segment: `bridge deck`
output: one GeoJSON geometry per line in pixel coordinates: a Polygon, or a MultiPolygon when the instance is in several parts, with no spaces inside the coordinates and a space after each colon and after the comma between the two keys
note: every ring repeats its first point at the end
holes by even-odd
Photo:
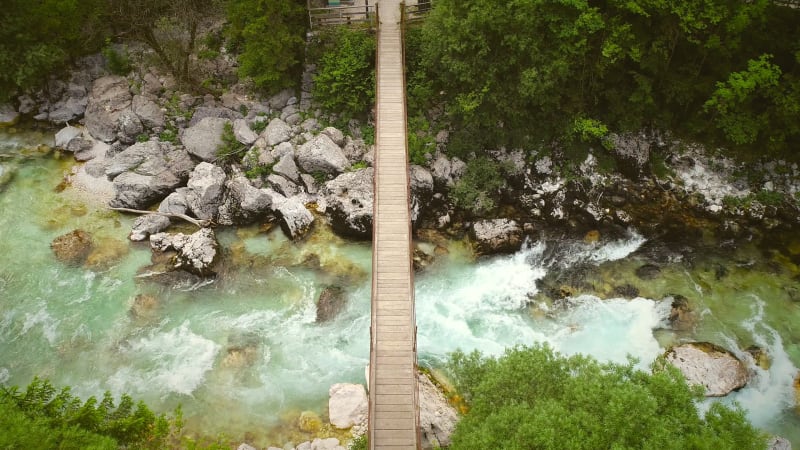
{"type": "Polygon", "coordinates": [[[419,444],[418,431],[418,397],[416,374],[415,320],[409,199],[404,72],[399,0],[379,0],[380,25],[378,35],[377,84],[377,106],[373,248],[372,322],[371,334],[370,377],[369,441],[371,449],[417,449],[419,444]]]}

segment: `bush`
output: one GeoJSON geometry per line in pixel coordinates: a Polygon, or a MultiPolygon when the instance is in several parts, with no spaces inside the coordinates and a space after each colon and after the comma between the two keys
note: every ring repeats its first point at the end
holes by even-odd
{"type": "Polygon", "coordinates": [[[307,21],[304,1],[294,0],[230,0],[227,7],[227,16],[229,24],[226,30],[231,50],[239,51],[239,76],[252,78],[256,87],[265,92],[269,93],[297,85],[300,81],[305,43],[304,37],[307,21]]]}
{"type": "Polygon", "coordinates": [[[633,368],[633,360],[626,365],[598,362],[590,357],[580,355],[565,357],[545,346],[511,348],[500,358],[485,358],[476,352],[468,355],[460,352],[451,355],[448,365],[456,385],[469,403],[470,410],[458,424],[452,438],[452,449],[555,449],[559,448],[582,449],[762,449],[766,447],[766,437],[749,424],[740,408],[731,409],[716,402],[702,418],[695,404],[703,392],[689,387],[679,371],[662,360],[656,361],[652,375],[633,368]]]}
{"type": "Polygon", "coordinates": [[[48,448],[71,449],[115,449],[120,447],[154,449],[164,448],[173,426],[180,428],[180,410],[176,411],[176,417],[170,420],[164,415],[156,415],[142,402],[136,403],[127,395],[123,395],[116,407],[110,393],[106,392],[100,402],[92,396],[84,402],[71,394],[69,387],[58,390],[45,380],[35,378],[23,393],[16,388],[0,387],[0,448],[48,448]]]}
{"type": "Polygon", "coordinates": [[[104,57],[106,58],[109,70],[114,74],[123,76],[128,74],[132,68],[130,60],[127,54],[127,50],[124,46],[122,52],[117,51],[113,46],[110,39],[106,39],[106,45],[101,51],[104,57]]]}
{"type": "Polygon", "coordinates": [[[498,191],[504,184],[499,163],[489,158],[482,156],[469,161],[465,172],[453,188],[452,194],[455,205],[474,214],[479,216],[487,214],[495,208],[498,191]]]}
{"type": "Polygon", "coordinates": [[[217,160],[224,164],[229,164],[235,161],[237,156],[242,154],[247,150],[247,146],[239,142],[236,138],[233,131],[233,127],[230,122],[226,122],[224,125],[221,137],[222,142],[216,152],[217,160]]]}
{"type": "Polygon", "coordinates": [[[320,58],[314,86],[314,97],[329,112],[351,117],[360,118],[365,117],[374,103],[375,85],[375,53],[376,45],[375,38],[366,30],[341,27],[336,29],[328,36],[322,37],[322,42],[330,41],[326,46],[320,58]]]}

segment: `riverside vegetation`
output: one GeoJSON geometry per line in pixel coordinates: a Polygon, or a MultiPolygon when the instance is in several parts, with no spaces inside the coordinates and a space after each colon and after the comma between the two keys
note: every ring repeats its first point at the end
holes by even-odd
{"type": "MultiPolygon", "coordinates": [[[[467,161],[464,175],[451,190],[454,204],[465,217],[492,217],[504,201],[499,193],[511,168],[490,153],[501,147],[522,149],[528,161],[541,160],[546,153],[567,178],[577,178],[577,167],[591,151],[608,171],[623,170],[628,161],[619,155],[615,135],[646,130],[667,130],[678,138],[701,142],[742,160],[757,161],[764,157],[795,161],[800,140],[800,13],[797,2],[669,1],[651,0],[594,2],[527,0],[504,2],[438,0],[428,20],[407,32],[410,157],[418,165],[429,161],[439,143],[447,154],[467,161]],[[448,139],[438,142],[438,132],[447,131],[448,139]]],[[[511,448],[512,442],[536,442],[537,448],[622,446],[635,449],[647,443],[668,448],[758,448],[764,439],[746,423],[741,412],[716,405],[701,419],[692,403],[696,396],[669,367],[648,376],[627,366],[603,365],[584,358],[561,359],[545,348],[510,350],[498,360],[455,354],[450,366],[471,408],[453,438],[453,448],[511,448]],[[590,423],[621,430],[615,442],[596,442],[591,439],[614,439],[609,434],[583,435],[590,423]],[[554,380],[534,386],[517,382],[522,369],[535,371],[524,378],[554,380]],[[568,428],[556,419],[575,417],[568,428]],[[642,420],[635,426],[625,419],[631,417],[642,420]]],[[[238,57],[238,75],[264,94],[299,85],[306,51],[304,1],[280,0],[85,2],[47,0],[30,9],[25,1],[13,0],[0,20],[0,92],[4,101],[35,90],[80,55],[105,48],[104,54],[122,72],[128,69],[124,47],[112,46],[114,40],[134,38],[148,45],[157,64],[190,90],[216,93],[225,87],[224,79],[196,79],[195,64],[226,52],[238,57]],[[205,34],[201,23],[223,19],[227,25],[205,34]]],[[[138,440],[164,443],[168,423],[142,406],[134,412],[125,396],[111,421],[113,402],[90,400],[81,405],[67,393],[57,394],[47,383],[35,382],[28,391],[41,392],[38,407],[24,408],[21,394],[7,390],[2,404],[15,424],[34,422],[36,429],[57,428],[47,439],[136,447],[138,440]],[[35,408],[54,410],[62,403],[72,405],[43,423],[35,408]]],[[[319,39],[326,45],[309,51],[309,59],[318,64],[314,97],[337,125],[368,118],[374,91],[374,41],[369,31],[344,29],[319,39]]],[[[726,208],[750,208],[751,202],[776,203],[797,200],[764,193],[743,200],[727,199],[726,208]]],[[[659,171],[664,155],[655,150],[644,161],[647,174],[659,171]]],[[[244,153],[227,127],[228,156],[244,153]]],[[[3,437],[21,438],[11,425],[3,437]]]]}

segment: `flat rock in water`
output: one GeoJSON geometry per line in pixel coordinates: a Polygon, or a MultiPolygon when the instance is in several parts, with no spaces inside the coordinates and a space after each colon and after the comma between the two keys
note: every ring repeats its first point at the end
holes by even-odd
{"type": "Polygon", "coordinates": [[[690,384],[705,386],[705,395],[709,397],[718,397],[726,395],[745,386],[748,380],[747,370],[744,364],[730,352],[714,344],[703,342],[696,342],[673,347],[666,352],[666,360],[678,368],[690,384]]]}

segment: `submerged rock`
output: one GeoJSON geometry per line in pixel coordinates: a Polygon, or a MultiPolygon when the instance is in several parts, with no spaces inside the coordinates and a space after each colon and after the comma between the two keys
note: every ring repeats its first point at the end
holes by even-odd
{"type": "Polygon", "coordinates": [[[672,298],[670,315],[668,319],[673,329],[681,331],[691,330],[694,326],[696,321],[696,316],[690,306],[689,301],[686,297],[679,295],[674,295],[672,298]]]}
{"type": "Polygon", "coordinates": [[[330,286],[323,289],[319,296],[317,303],[316,323],[322,323],[327,322],[335,318],[343,309],[346,304],[346,298],[343,291],[340,287],[330,286]]]}
{"type": "Polygon", "coordinates": [[[653,264],[646,264],[636,269],[635,273],[637,277],[643,280],[652,280],[658,277],[661,273],[661,268],[653,264]]]}
{"type": "Polygon", "coordinates": [[[695,342],[674,347],[666,352],[666,360],[678,368],[690,384],[705,386],[705,395],[709,397],[718,397],[726,395],[745,386],[748,380],[747,370],[744,364],[732,353],[716,345],[705,342],[695,342]]]}
{"type": "Polygon", "coordinates": [[[129,310],[129,314],[135,319],[149,319],[154,317],[159,304],[158,300],[155,296],[147,294],[137,294],[129,310]]]}
{"type": "Polygon", "coordinates": [[[57,260],[63,263],[71,265],[82,265],[91,253],[93,249],[93,242],[91,234],[79,229],[77,229],[63,235],[57,237],[52,241],[51,246],[57,260]]]}
{"type": "Polygon", "coordinates": [[[476,242],[478,252],[483,254],[506,253],[518,251],[522,243],[523,234],[522,229],[516,221],[509,219],[494,219],[475,222],[472,227],[471,233],[476,242]]]}
{"type": "Polygon", "coordinates": [[[368,407],[368,401],[366,391],[363,385],[359,384],[338,383],[331,386],[329,390],[329,414],[331,424],[337,428],[344,429],[348,429],[356,425],[360,425],[367,421],[368,407]]]}

